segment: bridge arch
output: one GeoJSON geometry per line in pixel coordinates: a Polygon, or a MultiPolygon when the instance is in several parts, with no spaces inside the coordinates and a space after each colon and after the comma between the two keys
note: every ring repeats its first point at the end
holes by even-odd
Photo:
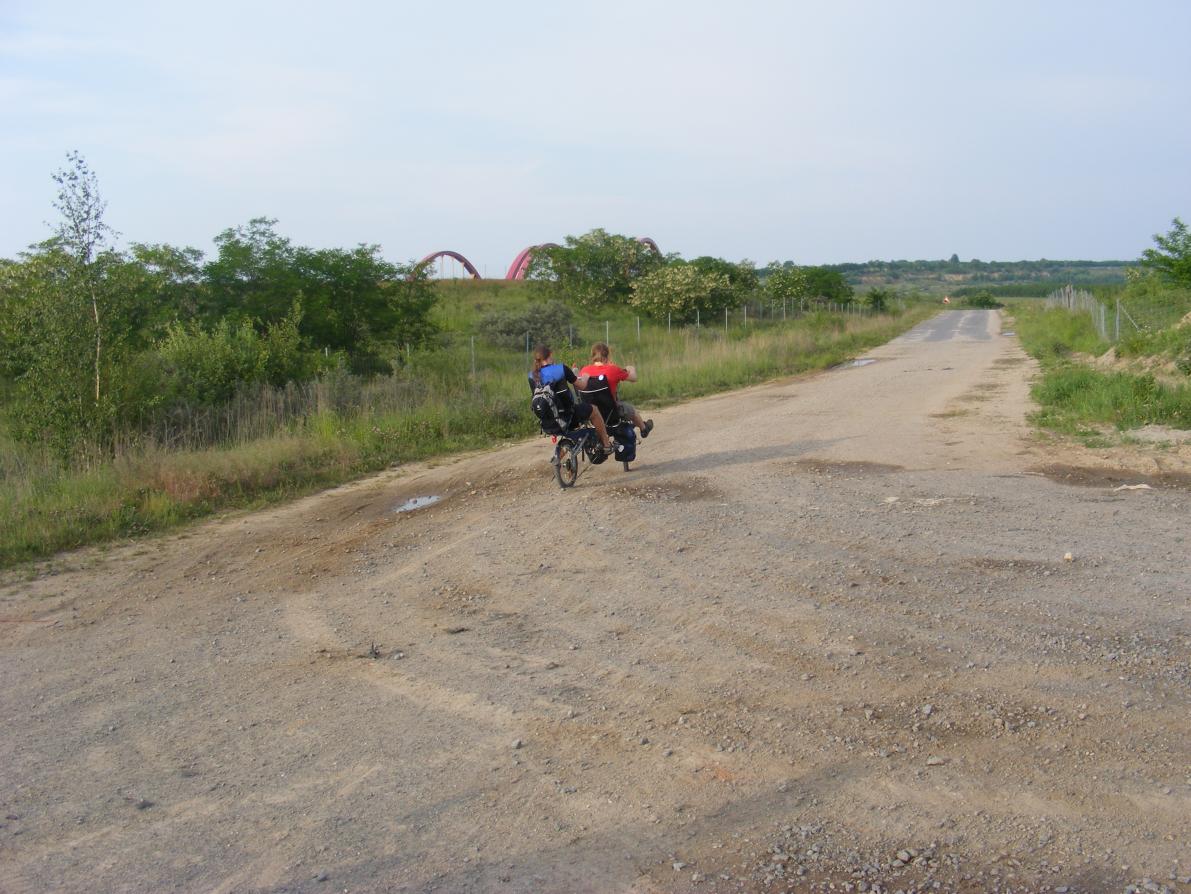
{"type": "Polygon", "coordinates": [[[556,248],[561,246],[555,243],[547,242],[526,247],[514,258],[508,269],[505,280],[524,280],[535,251],[547,248],[556,248]]]}
{"type": "Polygon", "coordinates": [[[657,254],[661,257],[662,253],[658,245],[651,237],[642,236],[636,237],[636,241],[650,247],[657,254]]]}
{"type": "Polygon", "coordinates": [[[451,250],[442,250],[433,252],[417,262],[416,267],[420,268],[440,257],[444,256],[453,258],[461,263],[466,271],[475,279],[481,279],[479,272],[472,263],[461,254],[451,250]]]}

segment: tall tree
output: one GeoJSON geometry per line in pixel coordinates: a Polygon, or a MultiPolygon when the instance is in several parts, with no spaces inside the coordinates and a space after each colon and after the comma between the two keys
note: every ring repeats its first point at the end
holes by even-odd
{"type": "Polygon", "coordinates": [[[97,177],[78,151],[67,152],[67,165],[52,175],[59,188],[54,206],[61,216],[55,230],[58,244],[75,263],[72,287],[83,289],[90,300],[94,330],[94,391],[96,405],[101,401],[101,355],[103,343],[103,329],[96,259],[114,233],[104,220],[106,205],[99,192],[97,177]]]}

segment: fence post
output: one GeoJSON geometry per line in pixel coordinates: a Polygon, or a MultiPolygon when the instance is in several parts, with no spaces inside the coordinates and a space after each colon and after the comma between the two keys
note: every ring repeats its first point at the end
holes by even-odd
{"type": "Polygon", "coordinates": [[[1120,338],[1120,300],[1118,296],[1116,300],[1115,325],[1115,330],[1116,336],[1115,341],[1119,342],[1120,338]]]}
{"type": "Polygon", "coordinates": [[[606,332],[605,343],[610,345],[610,325],[607,319],[605,324],[606,332]]]}
{"type": "Polygon", "coordinates": [[[725,337],[728,333],[729,321],[729,311],[727,307],[725,307],[724,314],[724,319],[725,337]]]}
{"type": "Polygon", "coordinates": [[[641,335],[640,322],[640,317],[637,315],[636,319],[637,339],[639,343],[641,335]]]}
{"type": "Polygon", "coordinates": [[[786,319],[786,298],[787,297],[783,296],[782,303],[782,318],[784,322],[786,319]]]}
{"type": "Polygon", "coordinates": [[[667,332],[669,336],[671,329],[671,312],[668,312],[667,317],[667,332]]]}
{"type": "Polygon", "coordinates": [[[746,327],[748,322],[747,309],[747,302],[743,308],[743,322],[746,327]]]}

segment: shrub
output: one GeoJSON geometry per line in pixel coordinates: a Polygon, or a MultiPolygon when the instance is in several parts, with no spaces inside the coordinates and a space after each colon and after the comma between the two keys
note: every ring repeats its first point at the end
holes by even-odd
{"type": "Polygon", "coordinates": [[[479,328],[483,336],[495,345],[511,349],[525,349],[527,332],[530,344],[559,344],[571,337],[578,338],[578,334],[573,332],[573,313],[570,307],[561,301],[530,304],[522,311],[506,310],[489,313],[480,319],[479,328]]]}
{"type": "Polygon", "coordinates": [[[634,282],[631,303],[648,315],[662,317],[669,313],[680,319],[694,318],[697,310],[706,313],[721,309],[731,301],[732,291],[728,277],[724,273],[700,270],[696,265],[676,261],[655,270],[634,282]]]}
{"type": "Polygon", "coordinates": [[[996,300],[990,292],[986,291],[981,291],[964,297],[961,303],[964,307],[979,309],[996,309],[1003,308],[1004,304],[996,300]]]}
{"type": "Polygon", "coordinates": [[[306,379],[315,372],[316,359],[304,349],[298,330],[301,318],[301,309],[296,305],[289,315],[260,334],[250,320],[231,321],[225,318],[209,329],[196,322],[171,324],[165,337],[156,347],[162,402],[169,404],[211,405],[229,400],[240,385],[264,382],[276,386],[306,379]]]}

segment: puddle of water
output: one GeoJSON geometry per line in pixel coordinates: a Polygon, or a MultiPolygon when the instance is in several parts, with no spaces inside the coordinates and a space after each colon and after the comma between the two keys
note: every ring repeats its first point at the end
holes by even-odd
{"type": "Polygon", "coordinates": [[[843,364],[844,368],[853,368],[866,366],[877,362],[875,358],[861,358],[843,364]]]}
{"type": "Polygon", "coordinates": [[[1016,335],[1015,331],[1011,330],[1002,331],[1001,335],[1007,337],[1015,337],[1016,335]]]}
{"type": "Polygon", "coordinates": [[[394,509],[393,511],[398,513],[407,512],[411,512],[434,504],[440,501],[443,497],[436,495],[420,496],[409,499],[394,509]]]}

